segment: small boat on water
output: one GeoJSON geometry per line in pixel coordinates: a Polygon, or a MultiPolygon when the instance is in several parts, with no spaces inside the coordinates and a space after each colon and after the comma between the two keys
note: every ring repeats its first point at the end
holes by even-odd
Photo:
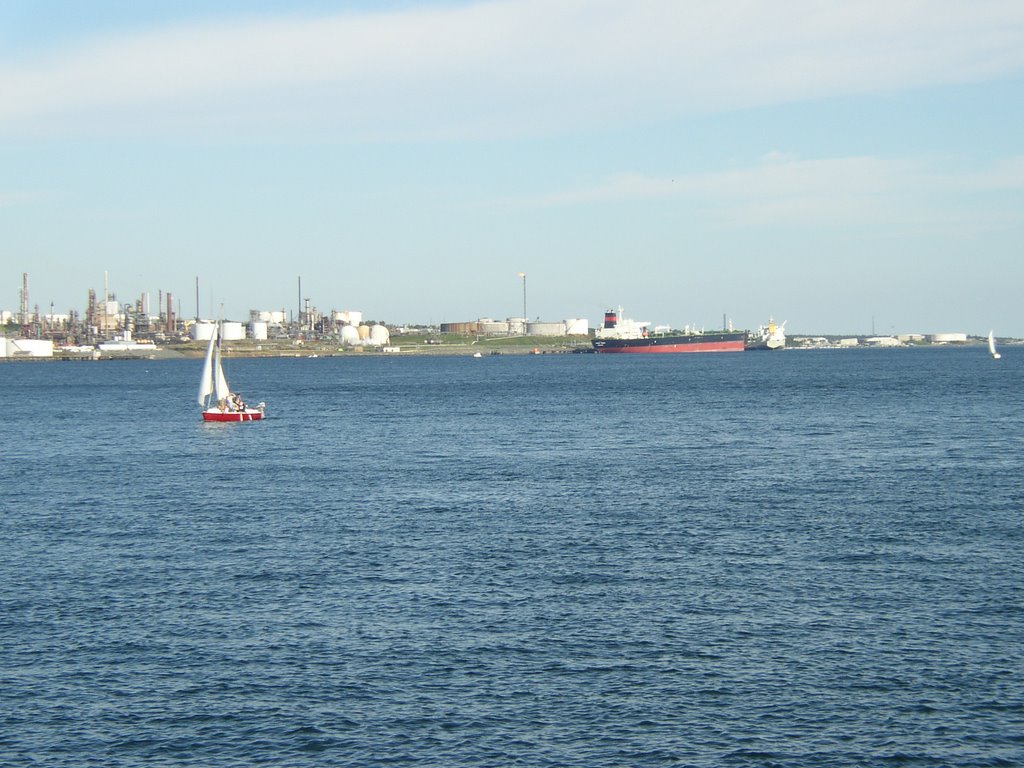
{"type": "Polygon", "coordinates": [[[202,409],[201,413],[203,421],[214,422],[237,422],[263,420],[266,405],[262,401],[254,408],[247,407],[238,394],[231,392],[223,371],[221,351],[221,335],[219,325],[211,337],[204,361],[198,395],[198,402],[202,409]]]}
{"type": "Polygon", "coordinates": [[[606,310],[603,326],[595,331],[595,336],[592,341],[593,351],[597,353],[679,353],[744,351],[747,333],[743,331],[713,331],[709,332],[686,329],[682,331],[649,329],[650,323],[623,318],[623,311],[621,307],[616,310],[606,310]]]}
{"type": "Polygon", "coordinates": [[[993,330],[990,330],[988,336],[988,347],[989,353],[992,358],[997,360],[1001,358],[1001,354],[996,351],[994,336],[993,330]]]}

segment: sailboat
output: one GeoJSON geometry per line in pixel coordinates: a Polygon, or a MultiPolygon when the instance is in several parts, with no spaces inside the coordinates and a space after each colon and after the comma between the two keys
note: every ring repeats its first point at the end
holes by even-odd
{"type": "Polygon", "coordinates": [[[221,334],[218,326],[211,337],[204,361],[198,395],[198,403],[202,409],[201,413],[203,421],[220,422],[235,422],[260,420],[264,418],[265,404],[261,401],[256,408],[247,408],[238,395],[231,392],[223,371],[220,346],[221,334]]]}
{"type": "Polygon", "coordinates": [[[992,358],[997,360],[1001,358],[1001,356],[996,350],[993,332],[994,331],[990,330],[988,336],[988,346],[989,352],[992,358]]]}

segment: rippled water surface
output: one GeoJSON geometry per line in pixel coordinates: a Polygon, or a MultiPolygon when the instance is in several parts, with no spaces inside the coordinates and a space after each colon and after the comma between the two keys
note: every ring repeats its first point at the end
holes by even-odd
{"type": "Polygon", "coordinates": [[[204,426],[194,406],[198,361],[1,364],[4,457],[0,469],[0,764],[54,766],[442,765],[447,766],[1014,766],[1024,763],[1024,386],[1024,350],[992,362],[980,348],[685,355],[642,359],[587,355],[424,359],[365,357],[231,361],[227,374],[248,400],[268,402],[266,422],[204,426]]]}

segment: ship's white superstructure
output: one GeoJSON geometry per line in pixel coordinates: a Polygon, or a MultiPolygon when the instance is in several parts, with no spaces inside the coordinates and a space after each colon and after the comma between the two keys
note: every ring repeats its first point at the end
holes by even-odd
{"type": "Polygon", "coordinates": [[[595,330],[595,339],[638,339],[647,337],[651,321],[636,321],[623,317],[623,310],[620,306],[617,310],[610,310],[605,313],[603,325],[595,330]]]}

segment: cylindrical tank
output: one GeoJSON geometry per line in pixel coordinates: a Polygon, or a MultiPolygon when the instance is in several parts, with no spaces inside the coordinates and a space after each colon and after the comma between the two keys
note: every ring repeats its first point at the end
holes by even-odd
{"type": "Polygon", "coordinates": [[[222,338],[227,341],[240,340],[245,339],[244,327],[242,323],[234,321],[225,321],[222,325],[222,338]]]}
{"type": "Polygon", "coordinates": [[[208,341],[214,337],[217,327],[216,323],[201,321],[195,323],[192,327],[192,338],[197,341],[208,341]]]}
{"type": "Polygon", "coordinates": [[[377,346],[383,346],[389,344],[389,332],[386,326],[378,324],[370,327],[370,343],[377,346]]]}
{"type": "Polygon", "coordinates": [[[268,340],[268,323],[265,321],[259,320],[250,322],[250,332],[253,339],[258,340],[268,340]]]}
{"type": "Polygon", "coordinates": [[[589,334],[589,321],[585,318],[572,318],[564,321],[565,329],[565,333],[568,335],[580,335],[585,336],[589,334]]]}
{"type": "Polygon", "coordinates": [[[341,340],[343,345],[358,345],[360,341],[358,330],[355,326],[349,325],[341,327],[341,340]]]}
{"type": "Polygon", "coordinates": [[[363,325],[358,325],[358,335],[361,340],[368,340],[370,336],[370,330],[369,326],[363,325]]]}
{"type": "Polygon", "coordinates": [[[480,332],[486,335],[509,335],[510,329],[510,324],[506,321],[480,321],[480,332]]]}
{"type": "Polygon", "coordinates": [[[526,331],[527,335],[552,336],[562,336],[565,332],[565,326],[563,322],[531,322],[527,324],[526,331]]]}
{"type": "Polygon", "coordinates": [[[455,322],[453,323],[440,323],[440,332],[445,333],[471,335],[480,332],[480,322],[455,322]]]}

